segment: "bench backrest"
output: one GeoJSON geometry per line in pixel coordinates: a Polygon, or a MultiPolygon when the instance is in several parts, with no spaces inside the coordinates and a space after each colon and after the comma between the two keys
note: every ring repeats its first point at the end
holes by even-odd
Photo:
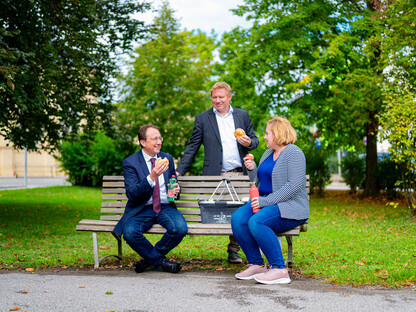
{"type": "MultiPolygon", "coordinates": [[[[218,176],[182,176],[177,178],[181,186],[181,191],[180,200],[175,201],[179,211],[183,214],[187,222],[201,222],[200,210],[198,203],[199,200],[208,200],[211,196],[221,181],[225,178],[229,179],[237,194],[240,200],[244,200],[249,198],[249,180],[248,176],[232,176],[228,177],[218,176]]],[[[100,220],[107,220],[118,221],[123,213],[128,199],[125,193],[124,180],[124,176],[104,176],[103,181],[102,196],[101,213],[100,220]]],[[[220,199],[228,201],[233,200],[226,188],[220,199]]],[[[223,190],[224,182],[217,190],[213,198],[215,201],[223,190]]],[[[306,187],[309,193],[309,176],[307,176],[307,183],[306,187]]]]}
{"type": "MultiPolygon", "coordinates": [[[[200,211],[198,203],[199,200],[208,200],[224,177],[220,176],[182,176],[177,178],[181,186],[181,191],[180,200],[176,200],[175,203],[179,210],[184,216],[187,222],[201,222],[200,211]]],[[[127,197],[125,193],[124,180],[124,176],[104,176],[103,180],[101,212],[100,220],[119,220],[124,211],[127,201],[127,197]]],[[[248,176],[234,176],[228,178],[241,200],[249,197],[249,180],[248,176]]],[[[226,189],[219,199],[224,200],[233,200],[226,189]]],[[[223,190],[224,183],[218,189],[213,197],[215,201],[223,190]]]]}

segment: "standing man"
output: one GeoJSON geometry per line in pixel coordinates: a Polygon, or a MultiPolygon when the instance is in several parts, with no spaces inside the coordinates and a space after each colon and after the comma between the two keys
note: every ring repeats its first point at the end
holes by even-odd
{"type": "MultiPolygon", "coordinates": [[[[187,172],[195,157],[201,145],[204,144],[204,152],[203,175],[239,175],[247,174],[243,159],[248,152],[257,148],[259,141],[254,132],[252,123],[247,111],[232,107],[230,103],[232,96],[231,86],[224,82],[217,82],[211,89],[211,94],[213,107],[204,112],[197,115],[195,119],[193,131],[191,137],[180,162],[177,169],[177,175],[183,175],[187,172]],[[246,134],[238,139],[235,138],[234,133],[237,128],[243,129],[246,134]]],[[[240,247],[234,237],[230,235],[230,242],[228,246],[228,261],[231,263],[241,263],[242,259],[238,254],[240,247]]]]}
{"type": "MultiPolygon", "coordinates": [[[[170,261],[164,256],[180,243],[187,232],[187,225],[185,219],[177,209],[173,201],[167,201],[167,190],[169,178],[176,173],[172,156],[160,151],[163,140],[157,127],[153,125],[146,125],[139,128],[138,137],[142,149],[136,153],[126,158],[122,163],[125,182],[126,195],[128,199],[123,216],[115,227],[114,232],[123,237],[129,246],[141,256],[142,260],[133,264],[133,269],[138,273],[145,271],[149,266],[160,267],[164,272],[177,273],[182,269],[182,263],[170,261]],[[143,234],[156,223],[166,228],[166,232],[154,247],[143,234]],[[163,162],[155,164],[158,158],[166,158],[170,163],[163,162]]],[[[174,192],[176,197],[180,190],[177,183],[174,192]]]]}

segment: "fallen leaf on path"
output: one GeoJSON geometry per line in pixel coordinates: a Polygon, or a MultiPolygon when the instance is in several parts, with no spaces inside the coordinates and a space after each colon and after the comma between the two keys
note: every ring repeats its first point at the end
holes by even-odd
{"type": "Polygon", "coordinates": [[[9,310],[11,311],[17,311],[22,309],[19,307],[14,307],[9,310]]]}
{"type": "Polygon", "coordinates": [[[34,271],[34,268],[26,268],[25,270],[28,272],[30,272],[34,271]]]}

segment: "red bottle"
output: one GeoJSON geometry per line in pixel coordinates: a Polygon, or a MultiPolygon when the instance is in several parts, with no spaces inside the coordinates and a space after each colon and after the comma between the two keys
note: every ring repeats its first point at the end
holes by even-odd
{"type": "MultiPolygon", "coordinates": [[[[251,200],[252,199],[258,197],[259,197],[259,191],[256,185],[255,186],[255,182],[249,182],[250,187],[249,191],[251,200]]],[[[260,208],[252,208],[254,214],[260,210],[260,208]]]]}

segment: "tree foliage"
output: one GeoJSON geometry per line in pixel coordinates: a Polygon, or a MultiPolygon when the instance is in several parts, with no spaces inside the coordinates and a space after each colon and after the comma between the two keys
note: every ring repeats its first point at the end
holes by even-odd
{"type": "Polygon", "coordinates": [[[416,115],[416,26],[416,1],[397,1],[391,3],[385,13],[385,18],[388,25],[383,37],[384,51],[383,57],[386,67],[384,74],[386,78],[383,84],[383,91],[385,95],[385,108],[381,116],[382,137],[390,141],[390,158],[401,167],[403,187],[407,204],[413,216],[416,217],[416,135],[415,127],[416,115]]]}
{"type": "Polygon", "coordinates": [[[394,92],[388,92],[386,98],[387,108],[381,119],[381,123],[383,130],[383,137],[388,139],[391,145],[390,150],[392,160],[399,164],[402,171],[402,180],[407,204],[413,215],[416,215],[416,125],[416,92],[405,88],[400,91],[394,92]]]}
{"type": "Polygon", "coordinates": [[[117,72],[116,55],[129,50],[132,41],[143,37],[146,32],[143,23],[133,18],[132,14],[144,11],[149,8],[148,4],[130,0],[97,0],[57,1],[0,0],[0,134],[12,142],[16,148],[26,147],[31,150],[46,146],[53,148],[60,139],[73,132],[78,132],[80,127],[88,131],[100,125],[108,125],[112,108],[111,89],[111,79],[117,72]]]}
{"type": "MultiPolygon", "coordinates": [[[[246,46],[250,37],[250,31],[239,28],[236,28],[228,33],[224,33],[219,50],[219,53],[222,63],[217,65],[216,70],[221,76],[220,81],[226,81],[232,88],[233,92],[232,105],[248,111],[254,127],[259,132],[265,131],[265,125],[270,116],[268,113],[270,101],[262,97],[258,92],[258,86],[265,84],[264,77],[258,74],[259,70],[252,61],[255,57],[256,51],[253,49],[241,49],[246,46]]],[[[260,155],[264,152],[264,149],[260,155]]]]}
{"type": "MultiPolygon", "coordinates": [[[[253,27],[244,33],[244,39],[226,44],[233,50],[234,64],[244,63],[246,68],[251,68],[251,81],[255,86],[256,93],[263,101],[264,113],[288,115],[297,129],[316,125],[321,132],[322,148],[334,150],[339,147],[354,148],[362,144],[365,137],[367,150],[365,195],[376,195],[375,167],[377,162],[377,143],[378,123],[377,114],[382,113],[384,96],[382,89],[384,62],[382,39],[386,27],[385,12],[389,7],[378,1],[330,1],[326,0],[308,1],[303,0],[285,1],[245,0],[245,4],[236,9],[235,13],[253,21],[253,27]]],[[[241,75],[232,63],[226,63],[225,74],[231,77],[241,75]]]]}
{"type": "Polygon", "coordinates": [[[150,123],[160,127],[161,133],[164,139],[163,150],[178,158],[182,153],[191,135],[195,115],[210,107],[209,101],[210,79],[213,72],[213,51],[216,45],[214,39],[199,31],[193,32],[179,32],[179,24],[166,1],[162,6],[152,28],[151,39],[139,46],[136,50],[137,56],[135,56],[127,75],[121,78],[123,85],[121,92],[122,100],[119,106],[120,110],[117,120],[125,133],[129,133],[133,139],[136,135],[140,126],[150,123]]]}

